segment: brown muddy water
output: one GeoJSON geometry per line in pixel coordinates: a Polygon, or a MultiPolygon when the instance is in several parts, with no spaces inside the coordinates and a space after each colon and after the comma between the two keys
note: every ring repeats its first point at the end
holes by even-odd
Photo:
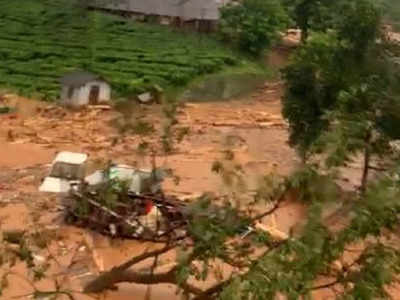
{"type": "MultiPolygon", "coordinates": [[[[5,115],[0,116],[0,213],[4,228],[32,230],[38,226],[49,228],[55,227],[60,239],[51,243],[50,249],[59,262],[52,265],[52,274],[64,283],[65,288],[80,290],[86,279],[85,274],[93,274],[107,270],[131,257],[157,245],[139,242],[119,242],[96,236],[86,231],[65,226],[58,217],[59,198],[38,193],[37,188],[56,152],[64,149],[89,153],[91,161],[112,159],[117,162],[147,166],[150,162],[136,155],[131,146],[139,141],[135,136],[121,137],[115,145],[111,142],[118,134],[111,121],[120,115],[117,111],[89,109],[79,112],[52,110],[41,114],[36,108],[43,108],[41,103],[36,107],[28,100],[28,108],[20,107],[15,116],[5,115]],[[11,130],[13,139],[8,136],[11,130]]],[[[197,103],[188,103],[178,112],[179,123],[190,128],[190,132],[172,155],[157,157],[157,164],[171,167],[180,178],[179,186],[167,180],[164,185],[165,192],[182,196],[198,195],[207,191],[222,195],[228,191],[219,177],[211,171],[212,162],[220,160],[227,148],[234,153],[235,162],[244,167],[250,191],[255,188],[259,176],[273,172],[289,174],[299,161],[288,145],[286,125],[280,115],[280,90],[278,85],[266,85],[250,97],[238,101],[197,103]]],[[[149,288],[141,285],[122,284],[117,291],[107,292],[100,299],[109,300],[140,300],[151,294],[151,299],[180,299],[174,287],[169,285],[157,285],[149,288]]],[[[289,200],[273,218],[265,220],[266,224],[287,233],[300,220],[304,218],[305,206],[289,200]]],[[[28,274],[23,264],[18,264],[14,271],[20,275],[12,277],[3,299],[28,293],[33,289],[20,277],[28,274]]],[[[156,124],[161,121],[159,105],[144,108],[143,112],[156,124]]],[[[46,280],[38,283],[44,290],[54,288],[54,281],[46,280]]],[[[164,259],[166,264],[173,262],[175,254],[170,252],[164,259]]],[[[76,294],[77,299],[90,299],[86,295],[76,294]]]]}

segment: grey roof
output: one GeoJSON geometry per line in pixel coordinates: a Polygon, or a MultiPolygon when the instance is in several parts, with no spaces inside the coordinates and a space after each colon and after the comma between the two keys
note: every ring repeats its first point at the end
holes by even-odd
{"type": "Polygon", "coordinates": [[[76,71],[65,74],[62,78],[61,76],[60,81],[61,84],[70,86],[77,87],[81,86],[89,82],[97,80],[101,80],[103,81],[105,80],[101,78],[101,76],[85,71],[76,71]]]}
{"type": "MultiPolygon", "coordinates": [[[[219,8],[232,0],[118,0],[109,5],[106,5],[107,8],[112,9],[134,12],[143,14],[164,16],[179,17],[185,20],[192,20],[196,19],[201,20],[219,20],[219,8]]],[[[99,4],[98,7],[104,7],[104,4],[99,4]]]]}

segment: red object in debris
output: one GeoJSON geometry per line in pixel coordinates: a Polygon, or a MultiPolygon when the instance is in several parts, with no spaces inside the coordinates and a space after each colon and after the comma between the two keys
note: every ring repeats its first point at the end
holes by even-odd
{"type": "Polygon", "coordinates": [[[150,200],[148,200],[147,199],[145,208],[146,214],[149,214],[151,211],[154,205],[152,201],[150,200]]]}

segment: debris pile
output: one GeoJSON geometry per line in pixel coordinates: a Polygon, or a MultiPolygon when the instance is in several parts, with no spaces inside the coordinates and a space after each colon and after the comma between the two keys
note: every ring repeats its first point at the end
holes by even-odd
{"type": "Polygon", "coordinates": [[[236,111],[233,115],[231,106],[221,104],[217,107],[211,105],[201,104],[202,110],[198,110],[199,104],[187,103],[185,106],[185,110],[181,112],[183,115],[180,120],[180,124],[184,126],[189,126],[193,127],[193,124],[198,127],[206,128],[207,127],[231,127],[239,129],[252,129],[259,128],[264,129],[271,128],[286,129],[288,125],[282,118],[280,114],[275,114],[260,110],[250,109],[243,109],[236,111]],[[204,118],[204,112],[207,112],[207,118],[204,118]]]}
{"type": "Polygon", "coordinates": [[[8,125],[9,129],[13,131],[16,141],[20,143],[30,143],[44,145],[55,149],[57,145],[64,145],[68,144],[75,145],[81,145],[83,149],[91,150],[92,148],[98,150],[105,149],[111,146],[113,140],[111,130],[101,124],[106,124],[113,115],[112,112],[109,112],[101,107],[93,107],[83,111],[71,112],[56,106],[48,106],[50,107],[40,108],[38,112],[32,117],[28,117],[21,120],[10,121],[8,125]],[[101,122],[98,121],[101,117],[101,122]]]}
{"type": "Polygon", "coordinates": [[[144,170],[136,169],[126,165],[116,165],[112,164],[104,170],[99,170],[85,177],[88,154],[63,151],[58,153],[52,164],[49,174],[43,181],[38,190],[42,192],[65,194],[66,220],[73,225],[91,229],[110,236],[122,238],[140,239],[159,242],[182,236],[182,228],[186,224],[183,212],[185,205],[176,198],[166,198],[161,191],[161,183],[165,175],[162,169],[144,170]]]}
{"type": "Polygon", "coordinates": [[[87,186],[83,186],[79,191],[72,190],[66,199],[66,217],[67,223],[95,231],[105,235],[117,238],[132,239],[138,239],[156,242],[164,242],[179,239],[185,236],[184,226],[187,224],[185,216],[185,203],[175,198],[168,198],[161,194],[155,195],[139,195],[122,188],[114,188],[110,190],[110,184],[106,184],[95,190],[87,186]]]}

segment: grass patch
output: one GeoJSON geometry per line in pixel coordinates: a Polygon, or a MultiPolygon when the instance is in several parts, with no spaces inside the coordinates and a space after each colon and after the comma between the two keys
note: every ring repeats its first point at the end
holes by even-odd
{"type": "Polygon", "coordinates": [[[192,81],[188,86],[178,88],[174,90],[172,96],[170,91],[169,97],[171,98],[175,97],[182,100],[199,101],[207,101],[226,100],[247,95],[263,84],[267,80],[273,80],[277,77],[275,72],[270,68],[259,63],[247,61],[242,61],[241,65],[228,67],[213,74],[209,74],[201,76],[192,81]]]}
{"type": "Polygon", "coordinates": [[[8,88],[23,95],[49,100],[57,98],[59,94],[58,78],[70,70],[83,69],[102,75],[112,84],[113,90],[117,96],[127,97],[144,92],[156,84],[166,89],[184,85],[194,78],[207,74],[218,72],[228,67],[247,65],[247,60],[222,45],[211,37],[197,34],[177,32],[168,27],[139,23],[118,17],[95,12],[87,12],[84,16],[74,15],[72,6],[68,7],[65,0],[18,0],[18,4],[13,1],[0,1],[0,87],[8,88]]]}

